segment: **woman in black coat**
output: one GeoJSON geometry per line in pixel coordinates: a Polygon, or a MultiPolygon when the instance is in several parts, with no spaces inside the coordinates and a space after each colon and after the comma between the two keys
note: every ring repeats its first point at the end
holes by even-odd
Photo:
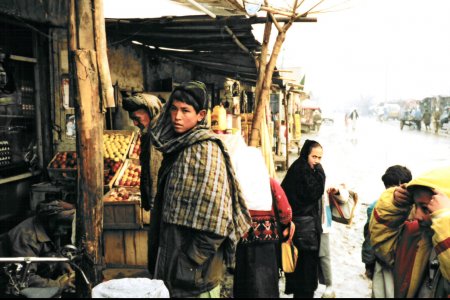
{"type": "Polygon", "coordinates": [[[311,140],[306,140],[302,148],[300,156],[290,167],[281,185],[282,185],[293,211],[293,222],[295,223],[296,229],[293,241],[299,252],[299,259],[294,273],[286,274],[286,294],[294,294],[294,298],[313,298],[316,289],[318,285],[319,250],[320,240],[320,236],[322,232],[321,219],[322,214],[321,199],[324,192],[326,175],[320,163],[323,155],[323,151],[322,147],[318,142],[311,140]]]}

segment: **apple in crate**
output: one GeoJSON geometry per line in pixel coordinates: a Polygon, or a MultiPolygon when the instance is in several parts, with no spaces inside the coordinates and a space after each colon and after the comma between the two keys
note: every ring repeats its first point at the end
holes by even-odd
{"type": "Polygon", "coordinates": [[[105,158],[104,161],[104,183],[105,185],[109,184],[115,175],[122,165],[122,162],[120,161],[116,162],[116,161],[110,158],[105,158]]]}
{"type": "Polygon", "coordinates": [[[76,169],[77,167],[77,157],[76,152],[59,152],[55,157],[52,163],[51,162],[51,167],[55,169],[76,169]]]}
{"type": "Polygon", "coordinates": [[[120,187],[121,186],[140,186],[140,182],[141,166],[131,163],[125,171],[122,177],[119,182],[120,187]]]}

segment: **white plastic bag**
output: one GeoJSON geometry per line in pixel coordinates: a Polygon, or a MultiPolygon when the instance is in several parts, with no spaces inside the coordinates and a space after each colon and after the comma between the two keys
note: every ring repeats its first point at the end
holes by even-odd
{"type": "Polygon", "coordinates": [[[94,287],[92,291],[92,298],[168,298],[170,297],[168,289],[161,280],[151,280],[147,278],[126,278],[122,279],[117,279],[104,282],[94,287]]]}

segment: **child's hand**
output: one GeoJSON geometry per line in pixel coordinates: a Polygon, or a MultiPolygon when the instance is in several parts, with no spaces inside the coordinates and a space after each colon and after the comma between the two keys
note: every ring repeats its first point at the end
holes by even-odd
{"type": "Polygon", "coordinates": [[[407,186],[403,184],[395,188],[394,195],[394,204],[398,207],[404,207],[409,206],[413,204],[411,195],[410,194],[407,190],[406,187],[407,186]]]}

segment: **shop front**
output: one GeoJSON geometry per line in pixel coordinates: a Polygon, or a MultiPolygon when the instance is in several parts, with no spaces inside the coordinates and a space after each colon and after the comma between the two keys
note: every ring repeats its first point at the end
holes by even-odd
{"type": "Polygon", "coordinates": [[[0,23],[0,148],[0,229],[6,230],[22,219],[26,217],[29,210],[29,201],[31,185],[41,180],[46,160],[50,154],[50,133],[51,123],[47,121],[50,115],[48,98],[49,92],[46,85],[48,81],[48,58],[46,48],[42,52],[42,46],[49,46],[42,34],[48,31],[48,27],[35,24],[33,31],[27,23],[18,23],[16,19],[3,16],[0,23]]]}

